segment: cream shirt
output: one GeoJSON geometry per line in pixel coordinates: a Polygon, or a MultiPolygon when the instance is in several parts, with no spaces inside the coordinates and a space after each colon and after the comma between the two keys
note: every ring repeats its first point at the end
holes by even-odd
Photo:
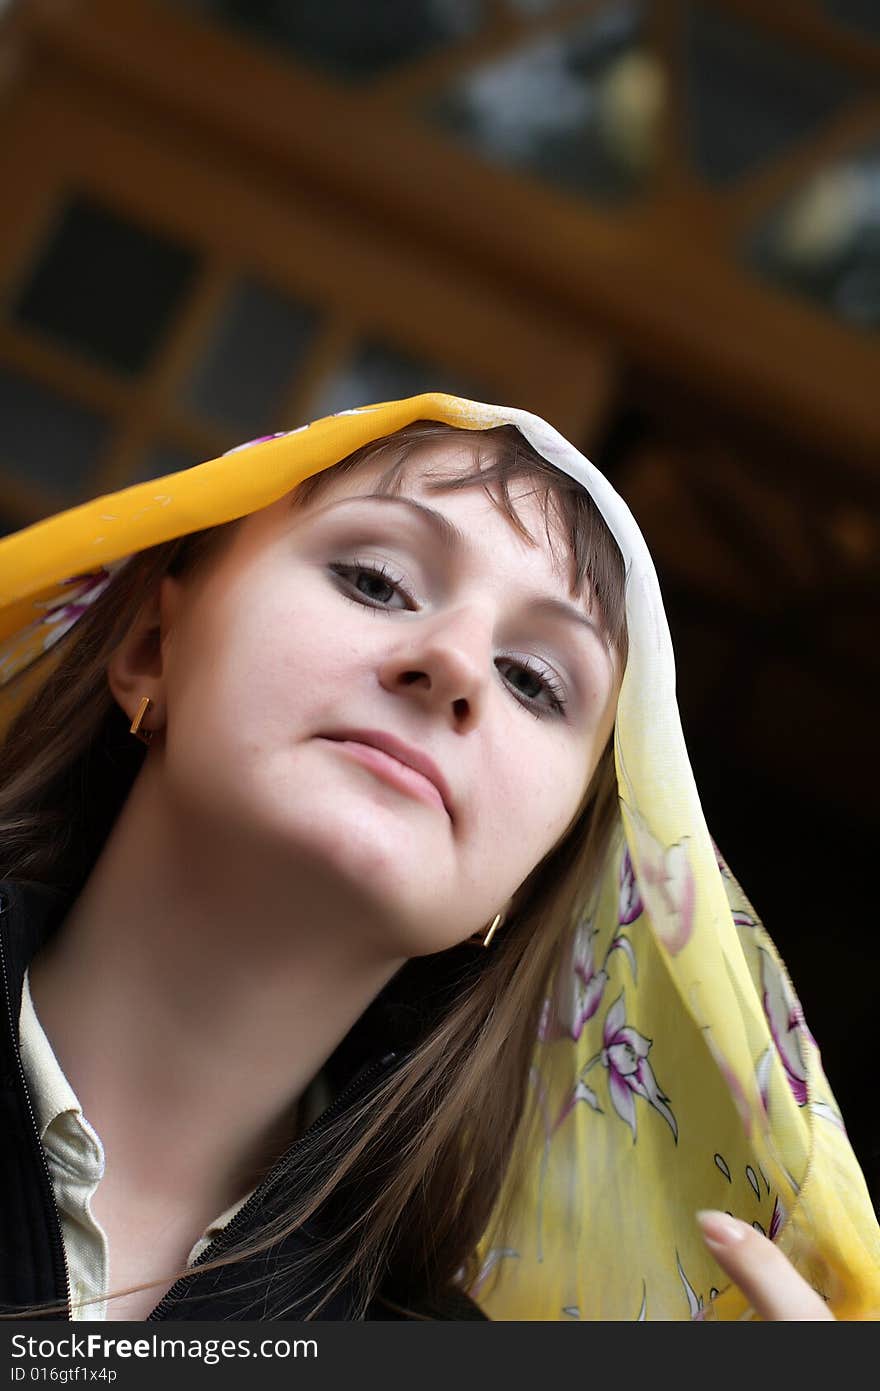
{"type": "MultiPolygon", "coordinates": [[[[20,1018],[20,1048],[22,1062],[59,1209],[73,1300],[97,1297],[97,1302],[73,1311],[74,1321],[105,1320],[110,1261],[107,1235],[91,1213],[91,1201],[106,1168],[102,1141],[83,1113],[75,1093],[62,1070],[34,1009],[27,970],[24,977],[20,1018]]],[[[299,1133],[307,1129],[333,1098],[325,1074],[320,1071],[301,1098],[299,1133]]],[[[189,1254],[186,1265],[190,1266],[251,1195],[253,1188],[210,1223],[189,1254]]]]}

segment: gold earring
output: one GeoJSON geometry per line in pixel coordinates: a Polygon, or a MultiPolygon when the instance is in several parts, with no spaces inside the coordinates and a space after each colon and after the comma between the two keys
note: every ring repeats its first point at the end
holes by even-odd
{"type": "Polygon", "coordinates": [[[472,944],[481,944],[485,947],[488,947],[494,934],[504,921],[504,914],[499,911],[496,915],[485,938],[481,938],[480,933],[477,933],[465,940],[472,944]]]}
{"type": "Polygon", "coordinates": [[[150,697],[145,696],[142,700],[140,707],[130,727],[130,732],[145,744],[149,745],[153,737],[154,731],[146,729],[144,730],[140,729],[140,724],[152,702],[150,697]]]}

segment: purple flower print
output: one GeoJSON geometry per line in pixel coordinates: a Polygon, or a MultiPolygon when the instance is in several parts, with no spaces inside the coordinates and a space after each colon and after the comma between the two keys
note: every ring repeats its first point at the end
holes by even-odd
{"type": "Polygon", "coordinates": [[[629,961],[631,971],[634,983],[638,980],[637,967],[637,962],[631,942],[624,934],[618,931],[613,940],[606,956],[606,964],[612,953],[618,950],[622,951],[629,961]]]}
{"type": "Polygon", "coordinates": [[[573,1096],[573,1104],[579,1101],[584,1101],[595,1111],[604,1115],[603,1108],[599,1105],[598,1097],[595,1091],[587,1084],[582,1075],[576,1084],[573,1096]]]}
{"type": "Polygon", "coordinates": [[[688,855],[688,843],[686,839],[668,846],[660,842],[637,813],[631,812],[636,843],[637,874],[639,890],[660,942],[671,955],[676,955],[687,945],[693,932],[695,911],[696,886],[688,855]]]}
{"type": "Polygon", "coordinates": [[[594,940],[599,930],[586,924],[576,939],[571,969],[565,978],[565,989],[557,1009],[556,1028],[552,1016],[552,1004],[549,998],[545,1000],[538,1040],[545,1042],[561,1037],[579,1038],[585,1024],[597,1012],[608,977],[606,969],[596,969],[594,955],[594,940]]]}
{"type": "Polygon", "coordinates": [[[604,1046],[599,1056],[608,1073],[611,1101],[618,1114],[631,1128],[635,1142],[636,1136],[636,1118],[635,1097],[640,1096],[662,1115],[669,1125],[677,1142],[678,1135],[676,1119],[667,1103],[669,1099],[660,1089],[647,1056],[652,1046],[652,1042],[626,1023],[624,996],[622,992],[607,1013],[603,1030],[604,1046]]]}
{"type": "Polygon", "coordinates": [[[728,865],[714,840],[710,835],[710,840],[718,867],[721,873],[727,877],[732,877],[728,865]]]}
{"type": "Polygon", "coordinates": [[[568,1020],[572,1039],[579,1039],[584,1026],[596,1013],[609,978],[604,963],[601,969],[596,968],[594,956],[594,942],[599,929],[591,929],[581,940],[580,950],[575,959],[571,980],[572,988],[568,1020]]]}
{"type": "Polygon", "coordinates": [[[552,1137],[581,1100],[593,1110],[600,1114],[605,1114],[595,1091],[584,1080],[586,1074],[599,1062],[602,1054],[596,1054],[583,1068],[581,1074],[567,1100],[562,1107],[554,1123],[550,1125],[545,1118],[545,1142],[548,1146],[552,1137]]]}
{"type": "Polygon", "coordinates": [[[602,1057],[602,1053],[597,1053],[581,1071],[581,1074],[562,1109],[551,1126],[545,1115],[544,1128],[545,1146],[548,1146],[557,1130],[576,1107],[578,1102],[587,1102],[590,1111],[598,1111],[599,1116],[606,1116],[599,1103],[599,1098],[594,1091],[583,1079],[602,1057]]]}
{"type": "Polygon", "coordinates": [[[799,1106],[807,1103],[807,1073],[801,1045],[802,1034],[808,1033],[801,1008],[780,967],[765,948],[759,946],[764,1009],[776,1049],[781,1059],[790,1088],[799,1106]]]}
{"type": "Polygon", "coordinates": [[[96,570],[73,576],[62,582],[75,587],[73,591],[57,597],[40,606],[51,612],[53,623],[70,618],[74,623],[104,590],[112,577],[116,567],[102,566],[96,570]]]}
{"type": "Polygon", "coordinates": [[[619,912],[618,919],[620,925],[628,925],[641,915],[644,907],[638,887],[628,846],[626,845],[622,859],[620,873],[619,912]]]}
{"type": "Polygon", "coordinates": [[[778,1195],[774,1202],[774,1206],[771,1215],[770,1223],[767,1235],[771,1241],[775,1240],[778,1235],[783,1223],[784,1215],[784,1211],[780,1204],[778,1195]]]}
{"type": "Polygon", "coordinates": [[[572,964],[569,972],[564,976],[561,997],[557,999],[556,1012],[550,998],[545,999],[539,1026],[538,1037],[542,1043],[565,1037],[578,1041],[587,1022],[596,1014],[609,978],[607,967],[612,953],[617,950],[623,951],[630,963],[633,979],[637,979],[637,964],[632,945],[627,937],[619,932],[614,937],[605,955],[601,969],[596,969],[594,941],[599,931],[588,920],[581,925],[575,938],[572,964]]]}
{"type": "Polygon", "coordinates": [[[0,685],[4,684],[62,638],[103,592],[116,573],[131,557],[126,557],[91,571],[75,575],[59,582],[68,588],[46,600],[34,601],[34,609],[45,611],[30,624],[24,642],[19,634],[10,642],[0,647],[0,685]]]}
{"type": "Polygon", "coordinates": [[[736,910],[732,912],[733,923],[739,928],[748,928],[753,929],[759,926],[758,920],[744,910],[736,910]]]}

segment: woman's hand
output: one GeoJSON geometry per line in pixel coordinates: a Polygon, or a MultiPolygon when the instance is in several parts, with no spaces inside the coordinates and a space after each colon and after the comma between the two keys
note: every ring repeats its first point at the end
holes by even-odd
{"type": "Polygon", "coordinates": [[[781,1321],[836,1320],[821,1297],[811,1288],[776,1246],[749,1224],[717,1211],[705,1211],[697,1214],[705,1241],[714,1258],[746,1296],[754,1310],[765,1320],[781,1321]]]}

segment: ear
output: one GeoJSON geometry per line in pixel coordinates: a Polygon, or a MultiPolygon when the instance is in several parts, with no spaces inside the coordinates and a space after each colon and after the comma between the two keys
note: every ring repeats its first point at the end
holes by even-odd
{"type": "Polygon", "coordinates": [[[132,722],[145,695],[153,702],[142,722],[142,728],[157,730],[164,727],[166,716],[166,687],[168,650],[184,593],[181,580],[166,574],[144,602],[124,638],[111,657],[107,669],[108,683],[115,699],[132,722]]]}

